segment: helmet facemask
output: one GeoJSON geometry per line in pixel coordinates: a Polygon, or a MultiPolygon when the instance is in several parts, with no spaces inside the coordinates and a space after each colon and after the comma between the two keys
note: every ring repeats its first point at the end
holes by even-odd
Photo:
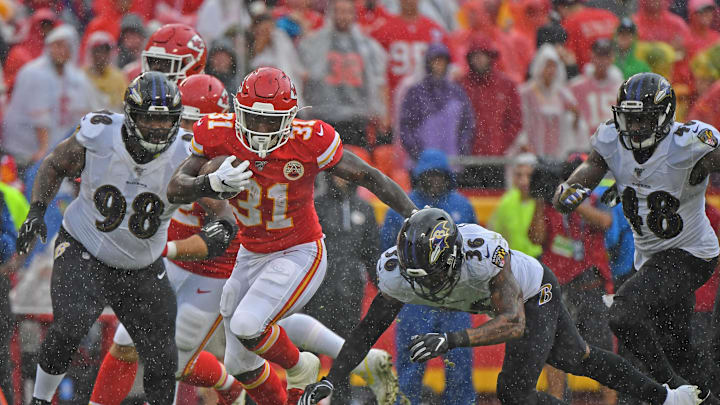
{"type": "Polygon", "coordinates": [[[438,262],[429,269],[413,268],[407,268],[402,265],[403,260],[400,260],[400,273],[410,284],[415,294],[428,301],[439,302],[446,298],[453,290],[460,278],[460,266],[462,262],[461,249],[461,240],[459,239],[453,246],[453,251],[446,259],[438,262]]]}
{"type": "Polygon", "coordinates": [[[165,74],[169,80],[178,83],[187,77],[187,72],[197,61],[195,57],[191,54],[179,55],[168,54],[162,47],[151,47],[150,49],[141,53],[141,66],[143,72],[152,71],[157,71],[165,74]]]}
{"type": "Polygon", "coordinates": [[[235,128],[237,137],[246,148],[256,153],[263,159],[269,153],[283,146],[289,139],[292,123],[298,111],[296,106],[288,110],[276,111],[271,103],[255,102],[252,107],[241,105],[235,97],[234,102],[236,114],[235,128]]]}
{"type": "Polygon", "coordinates": [[[167,107],[157,106],[151,106],[148,112],[143,111],[132,108],[126,105],[125,111],[126,125],[129,130],[131,136],[136,138],[140,146],[149,153],[156,154],[163,152],[173,143],[178,132],[180,124],[180,112],[170,112],[167,107]]]}
{"type": "Polygon", "coordinates": [[[668,134],[672,120],[668,120],[668,115],[671,109],[671,105],[644,107],[643,101],[626,100],[617,105],[612,107],[615,123],[620,136],[621,144],[627,149],[635,151],[647,149],[654,146],[668,134]]]}

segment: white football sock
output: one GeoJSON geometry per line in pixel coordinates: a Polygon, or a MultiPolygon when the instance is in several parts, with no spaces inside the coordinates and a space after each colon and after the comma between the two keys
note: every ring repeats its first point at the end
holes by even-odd
{"type": "Polygon", "coordinates": [[[35,384],[33,393],[33,397],[47,401],[51,401],[60,383],[66,374],[53,375],[48,373],[43,370],[39,364],[37,366],[35,384]]]}
{"type": "Polygon", "coordinates": [[[334,359],[337,357],[345,341],[340,336],[336,334],[315,318],[305,314],[294,314],[279,321],[278,325],[282,326],[290,339],[294,344],[303,350],[326,355],[334,359]]]}

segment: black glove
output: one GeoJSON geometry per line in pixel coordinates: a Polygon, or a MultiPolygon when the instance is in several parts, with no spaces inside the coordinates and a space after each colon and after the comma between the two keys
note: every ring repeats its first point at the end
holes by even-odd
{"type": "Polygon", "coordinates": [[[208,258],[216,257],[223,254],[227,249],[232,240],[234,239],[237,233],[238,229],[237,225],[225,219],[217,219],[207,223],[203,226],[199,235],[205,242],[208,250],[208,258]]]}
{"type": "Polygon", "coordinates": [[[601,197],[601,202],[605,204],[610,207],[614,207],[620,202],[620,198],[619,193],[617,188],[617,184],[613,184],[612,186],[607,188],[601,197]]]}
{"type": "Polygon", "coordinates": [[[450,349],[448,337],[446,333],[428,333],[423,335],[417,335],[413,336],[408,348],[410,352],[410,359],[414,362],[424,362],[430,359],[444,354],[450,349]]]}
{"type": "Polygon", "coordinates": [[[320,381],[306,386],[303,394],[299,400],[297,404],[300,405],[310,405],[317,404],[321,400],[329,396],[333,393],[334,387],[332,383],[327,379],[324,376],[320,381]]]}
{"type": "Polygon", "coordinates": [[[16,244],[16,250],[18,254],[25,254],[29,252],[33,246],[35,239],[39,235],[43,243],[46,243],[47,233],[47,228],[44,220],[44,216],[46,208],[45,204],[40,202],[32,203],[27,217],[20,228],[16,244]]]}

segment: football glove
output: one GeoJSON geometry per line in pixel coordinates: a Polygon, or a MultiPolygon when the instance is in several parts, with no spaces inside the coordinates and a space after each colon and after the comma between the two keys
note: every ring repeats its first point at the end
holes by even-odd
{"type": "Polygon", "coordinates": [[[612,186],[607,188],[601,197],[601,202],[605,204],[610,207],[616,206],[620,201],[619,193],[617,188],[617,184],[613,184],[612,186]]]}
{"type": "Polygon", "coordinates": [[[203,226],[199,235],[205,242],[208,250],[208,258],[216,257],[223,254],[227,249],[232,240],[234,239],[237,233],[238,229],[237,225],[225,219],[217,219],[207,223],[203,226]]]}
{"type": "Polygon", "coordinates": [[[327,378],[323,377],[320,381],[306,386],[303,394],[299,400],[297,404],[300,405],[310,405],[317,404],[321,400],[329,396],[333,393],[334,387],[333,385],[327,378]]]}
{"type": "Polygon", "coordinates": [[[46,243],[47,233],[47,227],[44,220],[45,208],[44,204],[40,203],[33,203],[31,206],[26,219],[23,223],[19,231],[16,246],[16,250],[18,254],[27,254],[31,249],[37,236],[41,239],[42,243],[46,243]]]}
{"type": "Polygon", "coordinates": [[[252,171],[248,170],[249,161],[245,160],[236,167],[231,164],[236,160],[236,156],[228,156],[215,172],[208,174],[208,178],[212,190],[218,193],[237,193],[244,190],[249,182],[249,178],[253,175],[252,171]]]}
{"type": "Polygon", "coordinates": [[[424,362],[435,357],[445,354],[449,349],[448,337],[446,333],[428,333],[423,335],[416,335],[412,337],[408,349],[410,353],[410,359],[414,362],[424,362]]]}
{"type": "Polygon", "coordinates": [[[578,207],[590,194],[591,190],[582,186],[582,185],[576,183],[572,185],[568,185],[567,183],[563,183],[558,186],[560,188],[559,195],[559,204],[569,211],[571,211],[578,207]]]}

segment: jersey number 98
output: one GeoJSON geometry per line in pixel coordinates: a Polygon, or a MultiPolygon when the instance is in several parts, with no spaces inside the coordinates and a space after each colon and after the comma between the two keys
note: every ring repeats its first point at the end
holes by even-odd
{"type": "MultiPolygon", "coordinates": [[[[133,214],[129,216],[128,227],[132,234],[141,239],[146,239],[152,237],[157,231],[161,223],[160,216],[164,210],[164,204],[159,197],[151,193],[146,192],[140,194],[133,200],[132,204],[133,214]]],[[[94,194],[94,200],[95,206],[99,213],[106,218],[102,221],[96,221],[96,228],[102,232],[110,232],[116,229],[122,222],[125,216],[127,208],[127,204],[126,200],[119,189],[111,185],[105,185],[98,188],[94,194]]]]}

